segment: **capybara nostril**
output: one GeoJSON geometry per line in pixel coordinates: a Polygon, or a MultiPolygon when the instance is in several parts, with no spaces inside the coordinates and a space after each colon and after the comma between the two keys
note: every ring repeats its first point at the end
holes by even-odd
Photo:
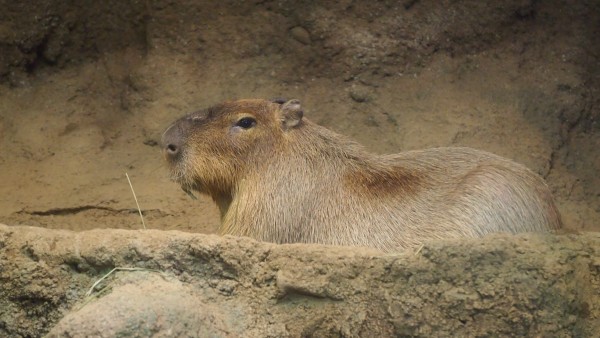
{"type": "Polygon", "coordinates": [[[178,154],[179,152],[179,147],[174,144],[168,144],[166,148],[166,151],[168,155],[174,156],[178,154]]]}

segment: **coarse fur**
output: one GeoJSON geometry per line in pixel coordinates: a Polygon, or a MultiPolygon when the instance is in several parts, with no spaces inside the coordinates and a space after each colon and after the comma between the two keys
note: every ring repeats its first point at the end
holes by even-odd
{"type": "Polygon", "coordinates": [[[374,247],[388,252],[415,247],[428,240],[468,237],[479,237],[496,232],[542,232],[561,228],[561,219],[550,192],[543,180],[524,166],[493,154],[469,148],[452,147],[410,151],[392,155],[378,155],[367,152],[362,146],[304,118],[299,101],[239,100],[225,103],[183,117],[170,126],[163,135],[166,156],[173,178],[186,191],[196,191],[210,195],[220,208],[222,221],[220,233],[248,237],[275,243],[315,243],[374,247]],[[247,128],[248,121],[255,121],[247,128]]]}

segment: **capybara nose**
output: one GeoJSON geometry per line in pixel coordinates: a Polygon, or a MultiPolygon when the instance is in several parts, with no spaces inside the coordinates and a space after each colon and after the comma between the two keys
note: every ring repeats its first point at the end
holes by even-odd
{"type": "Polygon", "coordinates": [[[202,112],[198,112],[186,116],[176,121],[164,131],[162,138],[162,148],[167,159],[167,160],[174,161],[178,159],[185,152],[188,142],[188,138],[193,131],[193,127],[203,121],[204,116],[202,112]]]}
{"type": "Polygon", "coordinates": [[[174,160],[178,158],[182,151],[185,142],[185,138],[182,124],[178,122],[169,127],[164,133],[162,139],[162,144],[165,155],[169,160],[174,160]]]}

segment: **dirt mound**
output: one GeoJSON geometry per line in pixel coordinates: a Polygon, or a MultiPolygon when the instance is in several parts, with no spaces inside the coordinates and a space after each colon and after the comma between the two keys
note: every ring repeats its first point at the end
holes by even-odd
{"type": "Polygon", "coordinates": [[[39,336],[51,329],[51,336],[125,336],[176,335],[184,331],[192,335],[281,337],[290,336],[415,336],[589,336],[600,329],[600,236],[596,234],[557,236],[548,235],[494,236],[481,240],[429,243],[417,252],[388,255],[365,249],[301,245],[270,245],[244,238],[224,237],[157,231],[96,230],[77,233],[29,227],[9,227],[1,225],[0,230],[0,262],[3,287],[0,291],[0,334],[8,336],[39,336]],[[93,283],[115,267],[139,269],[135,271],[116,271],[98,284],[90,297],[85,296],[93,283]]]}
{"type": "Polygon", "coordinates": [[[97,300],[92,300],[80,308],[68,313],[50,333],[47,337],[153,337],[160,336],[183,337],[235,337],[243,333],[236,321],[241,316],[247,316],[246,310],[223,308],[219,305],[211,304],[215,299],[207,299],[204,292],[200,292],[188,283],[182,283],[175,278],[166,277],[151,273],[130,273],[111,283],[111,290],[97,300]]]}

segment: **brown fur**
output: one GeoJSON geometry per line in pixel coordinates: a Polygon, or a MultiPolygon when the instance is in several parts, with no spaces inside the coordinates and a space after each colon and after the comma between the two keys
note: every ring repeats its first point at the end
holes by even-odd
{"type": "Polygon", "coordinates": [[[168,128],[163,137],[166,156],[173,178],[187,191],[193,190],[211,195],[220,208],[222,219],[221,233],[252,237],[260,240],[281,243],[295,242],[371,246],[388,252],[416,246],[427,240],[449,238],[478,237],[495,232],[509,232],[550,231],[561,227],[560,217],[549,190],[541,178],[523,166],[495,155],[469,148],[438,148],[406,152],[394,155],[376,155],[367,152],[359,145],[304,118],[298,100],[292,100],[282,104],[263,100],[242,100],[225,103],[184,117],[168,128]],[[245,117],[254,119],[256,124],[246,129],[236,125],[245,117]]]}

